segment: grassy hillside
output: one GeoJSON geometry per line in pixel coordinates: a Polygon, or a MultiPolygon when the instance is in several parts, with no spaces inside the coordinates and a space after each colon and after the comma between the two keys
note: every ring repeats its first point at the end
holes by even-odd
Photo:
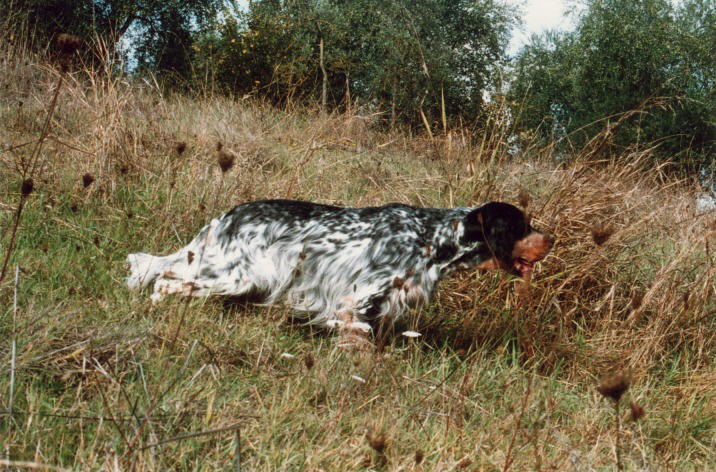
{"type": "Polygon", "coordinates": [[[71,68],[69,72],[26,55],[20,46],[0,45],[0,258],[10,254],[6,278],[0,282],[0,455],[3,465],[114,470],[235,470],[239,432],[242,470],[614,470],[617,459],[614,402],[596,391],[601,380],[619,372],[629,372],[630,388],[621,400],[619,453],[626,469],[716,469],[716,253],[716,214],[696,212],[693,187],[648,165],[650,149],[613,151],[602,161],[592,159],[608,140],[608,132],[560,165],[551,149],[525,142],[520,158],[511,157],[505,144],[506,118],[498,103],[487,131],[432,130],[434,137],[376,131],[371,115],[325,115],[304,109],[278,111],[249,99],[164,97],[154,85],[71,68]],[[177,297],[152,307],[146,293],[130,292],[124,285],[126,254],[139,251],[167,254],[186,244],[209,218],[245,200],[282,197],[356,206],[393,202],[445,207],[502,200],[526,206],[535,226],[556,236],[556,247],[537,270],[529,292],[517,304],[516,280],[500,274],[464,273],[445,282],[435,303],[400,322],[383,347],[370,354],[338,349],[333,336],[290,322],[288,308],[232,304],[216,299],[183,300],[177,297]],[[644,417],[631,421],[630,402],[645,409],[644,417]],[[415,340],[399,335],[406,328],[423,334],[415,340]],[[32,192],[22,198],[22,182],[32,179],[32,192]],[[234,163],[225,173],[218,166],[218,158],[234,163]],[[22,201],[18,230],[13,226],[22,201]]]}

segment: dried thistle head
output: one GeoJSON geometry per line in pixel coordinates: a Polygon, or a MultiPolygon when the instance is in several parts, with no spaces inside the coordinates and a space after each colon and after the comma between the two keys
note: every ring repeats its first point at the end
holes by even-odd
{"type": "Polygon", "coordinates": [[[366,436],[367,441],[371,448],[375,450],[379,454],[383,454],[388,444],[386,435],[384,431],[374,429],[373,431],[369,432],[366,436]]]}
{"type": "Polygon", "coordinates": [[[594,226],[591,231],[592,238],[596,245],[600,246],[604,244],[614,233],[614,229],[610,227],[606,226],[594,226]]]}
{"type": "Polygon", "coordinates": [[[523,189],[521,189],[518,195],[518,200],[519,204],[523,209],[527,208],[531,200],[529,194],[523,189]]]}
{"type": "Polygon", "coordinates": [[[312,369],[315,363],[314,357],[309,353],[304,356],[304,364],[308,370],[312,369]]]}
{"type": "Polygon", "coordinates": [[[56,41],[57,47],[60,53],[64,56],[70,56],[78,49],[81,44],[81,40],[77,37],[70,34],[63,33],[57,36],[56,41]]]}
{"type": "Polygon", "coordinates": [[[643,301],[643,296],[644,295],[639,292],[635,291],[636,292],[633,292],[631,297],[630,304],[632,310],[637,310],[642,305],[643,301]]]}
{"type": "Polygon", "coordinates": [[[183,154],[186,149],[187,145],[186,142],[182,141],[180,141],[176,143],[174,148],[178,155],[179,155],[183,154]]]}
{"type": "Polygon", "coordinates": [[[597,388],[598,392],[605,397],[611,398],[617,402],[619,401],[624,392],[628,390],[630,383],[630,376],[626,373],[622,372],[602,380],[597,388]]]}
{"type": "Polygon", "coordinates": [[[218,163],[221,169],[222,173],[226,173],[234,164],[234,156],[230,153],[219,149],[218,154],[218,163]]]}
{"type": "Polygon", "coordinates": [[[90,186],[95,180],[94,176],[93,175],[89,173],[85,173],[82,177],[82,179],[83,187],[86,188],[90,186]]]}
{"type": "Polygon", "coordinates": [[[630,418],[632,421],[636,421],[643,417],[645,413],[645,409],[634,402],[630,402],[630,418]]]}
{"type": "Polygon", "coordinates": [[[29,178],[24,180],[23,181],[21,185],[21,193],[23,197],[25,197],[32,193],[34,185],[32,180],[33,179],[29,178]]]}

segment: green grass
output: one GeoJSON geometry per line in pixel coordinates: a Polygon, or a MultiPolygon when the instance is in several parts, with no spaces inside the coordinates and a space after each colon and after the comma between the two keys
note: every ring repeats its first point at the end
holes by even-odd
{"type": "MultiPolygon", "coordinates": [[[[716,469],[716,395],[713,389],[716,319],[712,215],[697,215],[688,207],[693,189],[626,153],[616,164],[575,161],[559,167],[537,151],[516,161],[491,139],[505,134],[495,129],[461,141],[459,133],[430,142],[423,137],[381,132],[363,117],[323,115],[308,110],[278,111],[248,100],[166,98],[102,76],[92,89],[79,71],[66,81],[42,156],[45,164],[33,177],[35,189],[25,206],[10,264],[12,274],[0,283],[0,435],[6,463],[30,462],[71,469],[232,470],[236,456],[236,428],[240,429],[242,470],[614,470],[615,464],[613,406],[595,390],[600,378],[615,370],[630,369],[633,382],[623,401],[622,459],[627,469],[716,469]],[[529,192],[536,225],[557,236],[557,246],[536,273],[529,301],[516,306],[515,281],[498,274],[462,274],[444,283],[435,303],[399,323],[382,351],[363,353],[339,349],[332,334],[291,322],[288,308],[232,304],[216,299],[171,299],[152,307],[146,293],[130,291],[124,285],[126,254],[138,251],[166,254],[185,244],[209,218],[241,201],[284,196],[354,206],[394,201],[440,206],[473,204],[496,198],[516,203],[520,188],[529,192]],[[236,154],[236,165],[223,176],[215,163],[217,141],[236,154]],[[8,416],[12,336],[18,342],[12,416],[8,416]],[[592,241],[590,230],[606,222],[616,232],[600,247],[592,241]],[[625,421],[631,400],[645,408],[647,414],[637,422],[625,421]],[[14,268],[20,266],[16,315],[13,310],[14,268]],[[406,327],[424,334],[415,341],[399,335],[406,327]],[[80,178],[88,171],[96,180],[85,189],[80,178]],[[178,140],[187,143],[183,154],[175,150],[178,140]],[[644,300],[634,305],[635,289],[644,300]]],[[[15,167],[33,148],[13,146],[38,139],[55,79],[33,62],[0,69],[0,116],[13,125],[0,130],[0,256],[5,257],[21,179],[15,167]],[[34,77],[25,90],[22,77],[34,77]]]]}

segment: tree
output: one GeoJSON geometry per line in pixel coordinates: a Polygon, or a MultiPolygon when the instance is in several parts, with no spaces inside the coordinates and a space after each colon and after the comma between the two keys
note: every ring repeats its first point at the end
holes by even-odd
{"type": "Polygon", "coordinates": [[[555,132],[571,135],[572,142],[583,143],[605,126],[599,120],[638,108],[647,102],[655,105],[636,115],[615,131],[614,142],[624,146],[659,140],[663,154],[683,161],[697,154],[703,159],[713,152],[714,86],[714,60],[711,48],[714,43],[714,4],[707,1],[685,1],[676,10],[668,0],[591,0],[572,33],[548,34],[534,38],[517,56],[510,92],[510,99],[524,108],[522,112],[514,111],[518,118],[518,128],[536,130],[544,138],[552,137],[555,132]]]}
{"type": "Polygon", "coordinates": [[[394,118],[410,123],[419,123],[421,109],[428,117],[440,117],[443,98],[448,116],[474,118],[482,108],[482,93],[497,74],[515,17],[501,4],[491,0],[301,0],[282,2],[275,0],[257,0],[250,3],[247,13],[226,19],[213,41],[222,54],[216,77],[233,92],[244,93],[252,91],[278,101],[291,97],[319,97],[325,82],[329,107],[345,106],[345,96],[350,96],[381,111],[394,110],[394,118]],[[320,66],[320,39],[324,44],[325,77],[320,66]]]}
{"type": "MultiPolygon", "coordinates": [[[[158,72],[169,72],[185,76],[190,68],[192,43],[195,33],[216,19],[218,8],[233,1],[221,0],[10,0],[10,4],[0,12],[0,23],[18,25],[26,24],[35,36],[34,47],[41,50],[59,33],[71,33],[84,40],[84,56],[91,58],[95,52],[92,47],[96,36],[114,52],[122,38],[131,33],[133,44],[138,52],[136,59],[140,67],[150,68],[158,72]]],[[[105,58],[95,57],[99,62],[105,58]]]]}

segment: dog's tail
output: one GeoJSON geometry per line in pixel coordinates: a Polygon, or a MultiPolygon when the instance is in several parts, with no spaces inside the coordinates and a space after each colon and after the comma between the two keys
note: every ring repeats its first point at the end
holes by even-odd
{"type": "Polygon", "coordinates": [[[130,273],[127,279],[127,286],[132,289],[145,287],[155,280],[163,271],[166,265],[165,258],[151,255],[146,253],[134,253],[127,256],[127,265],[130,273]]]}

